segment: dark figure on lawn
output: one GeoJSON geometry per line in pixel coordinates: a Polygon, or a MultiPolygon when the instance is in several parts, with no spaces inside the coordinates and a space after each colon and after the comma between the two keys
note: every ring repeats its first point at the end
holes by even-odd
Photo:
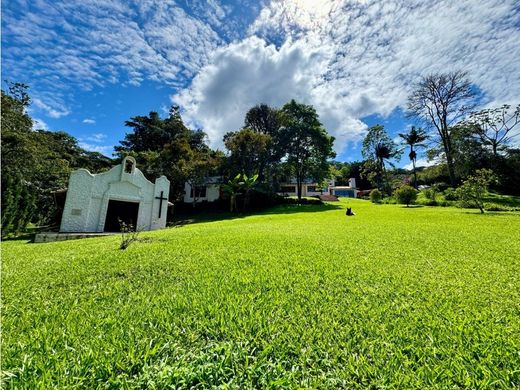
{"type": "Polygon", "coordinates": [[[354,216],[355,214],[353,213],[351,208],[347,208],[346,212],[346,216],[354,216]]]}

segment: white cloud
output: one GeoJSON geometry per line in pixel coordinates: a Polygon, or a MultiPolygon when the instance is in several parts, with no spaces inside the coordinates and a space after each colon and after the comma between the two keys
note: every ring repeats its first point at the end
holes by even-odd
{"type": "MultiPolygon", "coordinates": [[[[416,166],[417,168],[422,167],[427,167],[432,166],[439,163],[439,161],[433,160],[421,159],[417,159],[416,162],[416,166]]],[[[403,166],[404,169],[411,170],[413,169],[413,165],[412,162],[411,162],[406,165],[403,166]]]]}
{"type": "Polygon", "coordinates": [[[223,41],[210,25],[202,19],[205,13],[217,23],[225,16],[225,12],[216,0],[207,6],[202,5],[191,15],[173,1],[167,0],[129,2],[120,0],[93,1],[81,0],[72,3],[67,1],[31,2],[30,6],[23,1],[12,0],[3,6],[2,23],[3,43],[8,39],[9,47],[2,51],[2,69],[12,80],[22,80],[30,85],[34,102],[50,116],[56,118],[67,115],[71,102],[71,95],[78,89],[85,91],[115,83],[137,86],[145,79],[152,80],[171,86],[183,85],[186,78],[191,78],[206,61],[209,53],[223,41]]]}
{"type": "Polygon", "coordinates": [[[110,157],[113,151],[113,146],[107,145],[92,144],[87,142],[79,142],[78,145],[82,148],[88,151],[101,153],[102,154],[106,156],[110,157]]]}
{"type": "Polygon", "coordinates": [[[207,133],[213,146],[220,146],[223,134],[228,131],[234,131],[242,126],[245,113],[255,104],[264,103],[279,107],[293,98],[304,103],[313,105],[317,108],[320,118],[329,131],[339,139],[338,146],[349,140],[357,140],[366,126],[350,114],[353,110],[362,111],[367,102],[362,99],[358,101],[353,109],[339,105],[328,86],[323,84],[323,72],[327,67],[328,48],[312,44],[305,40],[294,42],[288,41],[278,49],[273,45],[269,45],[263,40],[256,37],[252,37],[215,51],[211,64],[203,68],[193,81],[191,87],[172,97],[173,102],[182,106],[186,111],[185,118],[196,126],[202,126],[207,133]]]}
{"type": "Polygon", "coordinates": [[[49,117],[57,119],[68,115],[69,111],[65,108],[61,106],[60,108],[59,104],[57,104],[53,108],[51,105],[44,103],[41,99],[37,98],[33,98],[35,99],[32,99],[32,103],[38,108],[46,112],[46,113],[49,117]]]}
{"type": "Polygon", "coordinates": [[[10,78],[30,83],[35,106],[52,118],[60,118],[69,114],[76,89],[86,91],[109,84],[138,85],[149,79],[178,90],[172,99],[183,107],[187,119],[208,131],[212,144],[219,145],[224,132],[238,129],[249,106],[264,102],[278,107],[292,98],[315,106],[326,128],[337,137],[336,148],[340,152],[347,144],[354,148],[366,127],[359,119],[371,114],[389,115],[396,107],[403,107],[412,84],[422,75],[432,72],[463,69],[488,96],[482,104],[493,105],[520,102],[520,73],[517,68],[520,55],[520,17],[517,0],[470,0],[425,2],[421,0],[372,2],[361,0],[278,0],[259,2],[246,0],[233,6],[216,0],[181,2],[189,9],[185,10],[172,0],[142,1],[107,0],[102,2],[92,0],[39,2],[12,0],[3,7],[3,43],[9,40],[2,53],[3,70],[10,78]]]}
{"type": "Polygon", "coordinates": [[[33,118],[33,125],[32,129],[35,130],[49,130],[49,128],[46,122],[45,122],[41,119],[37,118],[33,118]]]}
{"type": "Polygon", "coordinates": [[[184,108],[186,118],[206,129],[213,145],[219,145],[223,134],[241,126],[246,109],[261,102],[278,106],[293,98],[315,106],[327,129],[337,137],[336,150],[340,151],[349,143],[356,143],[361,137],[366,126],[358,119],[371,114],[389,115],[396,107],[404,107],[411,87],[421,76],[433,72],[468,70],[470,79],[487,95],[487,103],[515,102],[520,100],[520,73],[517,65],[520,52],[519,14],[515,10],[515,1],[483,0],[479,2],[464,0],[455,3],[441,0],[433,4],[420,1],[401,2],[397,1],[375,2],[354,1],[318,2],[296,0],[292,1],[274,1],[264,8],[249,30],[253,36],[218,49],[193,80],[191,85],[173,96],[172,100],[184,108]],[[269,41],[282,42],[278,47],[268,45],[269,41]]]}
{"type": "Polygon", "coordinates": [[[94,124],[97,122],[93,119],[89,118],[85,118],[82,122],[82,123],[87,124],[94,124]]]}
{"type": "Polygon", "coordinates": [[[82,142],[86,141],[90,142],[99,143],[103,142],[107,137],[107,135],[103,133],[95,133],[85,137],[79,138],[79,141],[83,141],[82,142]]]}

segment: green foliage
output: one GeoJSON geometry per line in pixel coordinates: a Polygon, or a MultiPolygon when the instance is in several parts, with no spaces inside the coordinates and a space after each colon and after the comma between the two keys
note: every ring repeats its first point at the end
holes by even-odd
{"type": "Polygon", "coordinates": [[[258,172],[263,172],[269,162],[271,156],[272,138],[269,134],[259,133],[247,128],[245,128],[239,131],[227,133],[224,137],[224,143],[226,147],[230,152],[228,159],[229,169],[232,175],[238,173],[243,173],[247,175],[252,175],[258,172]]]}
{"type": "Polygon", "coordinates": [[[459,200],[459,197],[457,193],[456,189],[449,187],[443,191],[444,198],[449,201],[454,201],[459,200]]]}
{"type": "Polygon", "coordinates": [[[464,207],[475,207],[479,208],[480,212],[484,214],[484,198],[487,193],[488,188],[491,183],[497,179],[493,171],[488,169],[481,169],[476,171],[474,175],[470,176],[457,190],[458,195],[461,201],[461,205],[464,207]]]}
{"type": "Polygon", "coordinates": [[[356,178],[356,184],[358,188],[367,189],[371,187],[370,183],[363,175],[364,161],[342,162],[335,161],[330,164],[330,169],[331,177],[335,179],[337,185],[348,186],[350,178],[356,178]]]}
{"type": "Polygon", "coordinates": [[[408,185],[404,185],[399,188],[394,192],[394,196],[399,204],[404,204],[408,207],[409,205],[414,203],[417,198],[417,191],[416,189],[408,185]]]}
{"type": "Polygon", "coordinates": [[[432,201],[432,202],[436,202],[438,193],[439,193],[439,189],[437,185],[432,185],[432,186],[428,188],[423,191],[426,198],[432,201]]]}
{"type": "Polygon", "coordinates": [[[4,237],[24,231],[26,227],[31,221],[37,209],[36,202],[36,192],[34,188],[30,188],[30,184],[26,182],[20,177],[16,175],[7,174],[3,174],[1,179],[2,183],[2,191],[1,204],[2,216],[1,220],[2,232],[2,236],[4,237]]]}
{"type": "Polygon", "coordinates": [[[234,178],[230,180],[226,183],[221,185],[222,190],[229,196],[230,200],[230,212],[238,211],[237,209],[236,198],[240,193],[242,189],[240,182],[241,174],[237,174],[234,178]]]}
{"type": "Polygon", "coordinates": [[[1,115],[1,155],[2,177],[2,237],[23,232],[30,221],[36,225],[57,224],[61,216],[56,206],[53,191],[67,187],[70,170],[81,167],[96,172],[112,166],[112,160],[97,153],[88,152],[79,147],[76,139],[65,132],[55,132],[40,130],[32,131],[32,120],[26,112],[30,101],[26,86],[22,84],[11,84],[8,93],[1,91],[2,110],[1,115]]]}
{"type": "Polygon", "coordinates": [[[250,193],[253,189],[257,183],[257,182],[259,175],[255,174],[251,176],[247,176],[246,174],[242,174],[242,176],[240,184],[243,190],[244,194],[244,212],[248,211],[249,207],[250,199],[250,193]]]}
{"type": "Polygon", "coordinates": [[[237,196],[244,194],[243,211],[245,212],[249,210],[250,198],[251,192],[256,186],[259,175],[257,174],[250,176],[245,175],[247,174],[238,174],[231,180],[221,186],[221,188],[224,192],[230,199],[230,212],[238,211],[237,202],[237,196]]]}
{"type": "Polygon", "coordinates": [[[417,180],[416,165],[417,155],[416,148],[424,148],[427,146],[422,143],[428,139],[427,133],[423,129],[412,126],[408,133],[399,133],[399,135],[402,139],[406,145],[410,146],[409,158],[412,163],[413,169],[414,180],[413,184],[416,189],[417,187],[417,180]]]}
{"type": "Polygon", "coordinates": [[[404,388],[408,389],[455,388],[519,388],[518,351],[520,285],[518,267],[520,218],[518,213],[484,214],[481,219],[458,208],[417,208],[411,213],[399,206],[375,206],[365,201],[350,199],[321,206],[284,205],[260,215],[196,223],[173,229],[142,233],[142,239],[123,251],[114,249],[120,241],[118,236],[42,244],[13,241],[2,243],[2,379],[4,388],[291,388],[404,388]],[[347,206],[354,209],[357,218],[345,218],[344,211],[347,206]]]}
{"type": "Polygon", "coordinates": [[[314,181],[319,182],[329,175],[329,166],[327,160],[336,156],[333,150],[334,137],[330,136],[323,127],[316,111],[312,106],[299,103],[292,100],[283,106],[280,112],[280,119],[282,126],[280,133],[280,143],[281,147],[285,152],[286,162],[285,164],[292,176],[296,177],[298,198],[301,199],[302,185],[303,181],[308,178],[313,178],[314,181]]]}
{"type": "Polygon", "coordinates": [[[373,189],[370,193],[370,201],[373,203],[381,203],[382,198],[382,194],[380,190],[376,188],[377,189],[373,189]]]}
{"type": "Polygon", "coordinates": [[[184,125],[178,106],[172,106],[167,118],[161,118],[157,112],[150,112],[148,116],[136,116],[125,122],[125,125],[131,128],[132,132],[126,134],[125,137],[115,149],[119,156],[131,155],[135,157],[143,172],[151,179],[164,175],[170,180],[170,199],[174,201],[181,199],[183,195],[185,182],[200,183],[206,176],[210,175],[219,168],[222,157],[218,152],[211,151],[205,142],[206,134],[200,130],[192,130],[184,125]]]}
{"type": "Polygon", "coordinates": [[[366,159],[365,166],[365,176],[369,178],[381,191],[388,194],[391,192],[385,163],[392,159],[399,159],[401,152],[385,131],[383,125],[376,125],[369,128],[368,132],[363,141],[362,155],[366,159]]]}
{"type": "Polygon", "coordinates": [[[452,140],[452,129],[451,124],[454,120],[458,120],[475,106],[476,93],[471,82],[467,77],[467,72],[461,71],[431,74],[422,77],[415,85],[409,97],[407,106],[408,114],[426,123],[437,131],[440,146],[437,155],[445,160],[451,185],[453,186],[457,183],[454,164],[455,158],[452,140]]]}

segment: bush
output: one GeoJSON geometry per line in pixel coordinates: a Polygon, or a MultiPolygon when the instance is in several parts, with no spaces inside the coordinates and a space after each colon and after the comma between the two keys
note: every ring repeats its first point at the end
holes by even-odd
{"type": "Polygon", "coordinates": [[[436,204],[437,200],[438,191],[438,187],[435,185],[433,185],[429,188],[424,190],[424,194],[426,198],[432,202],[434,204],[436,204]]]}
{"type": "Polygon", "coordinates": [[[412,187],[408,185],[404,185],[396,190],[394,193],[394,195],[396,199],[399,204],[406,204],[407,208],[410,204],[413,204],[417,198],[417,191],[412,187]]]}
{"type": "Polygon", "coordinates": [[[388,197],[384,197],[381,201],[381,203],[386,204],[395,204],[397,203],[395,197],[391,196],[386,196],[388,197]]]}
{"type": "Polygon", "coordinates": [[[381,203],[382,198],[382,194],[380,190],[378,189],[373,189],[370,193],[370,201],[373,203],[381,203]]]}
{"type": "Polygon", "coordinates": [[[450,187],[446,188],[443,193],[445,200],[450,201],[454,201],[458,200],[458,196],[456,191],[454,188],[450,187]]]}
{"type": "Polygon", "coordinates": [[[488,169],[482,169],[475,171],[475,174],[471,176],[458,188],[457,192],[460,199],[462,207],[475,207],[479,208],[480,212],[484,214],[484,197],[487,193],[489,185],[496,180],[496,178],[493,171],[488,169]]]}

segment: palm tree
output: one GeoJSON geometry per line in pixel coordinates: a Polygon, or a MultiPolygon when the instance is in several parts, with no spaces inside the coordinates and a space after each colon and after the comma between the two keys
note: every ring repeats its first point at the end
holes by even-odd
{"type": "Polygon", "coordinates": [[[385,161],[387,161],[400,155],[400,151],[395,149],[389,144],[384,142],[380,142],[375,146],[374,150],[375,158],[376,156],[377,169],[383,177],[384,182],[385,191],[389,192],[390,191],[388,179],[385,165],[385,161]]]}
{"type": "Polygon", "coordinates": [[[414,187],[417,188],[417,183],[416,164],[417,154],[414,148],[427,147],[423,143],[428,137],[425,131],[421,128],[417,128],[413,125],[408,133],[399,133],[399,135],[410,148],[409,158],[412,163],[413,167],[414,183],[414,187]]]}

